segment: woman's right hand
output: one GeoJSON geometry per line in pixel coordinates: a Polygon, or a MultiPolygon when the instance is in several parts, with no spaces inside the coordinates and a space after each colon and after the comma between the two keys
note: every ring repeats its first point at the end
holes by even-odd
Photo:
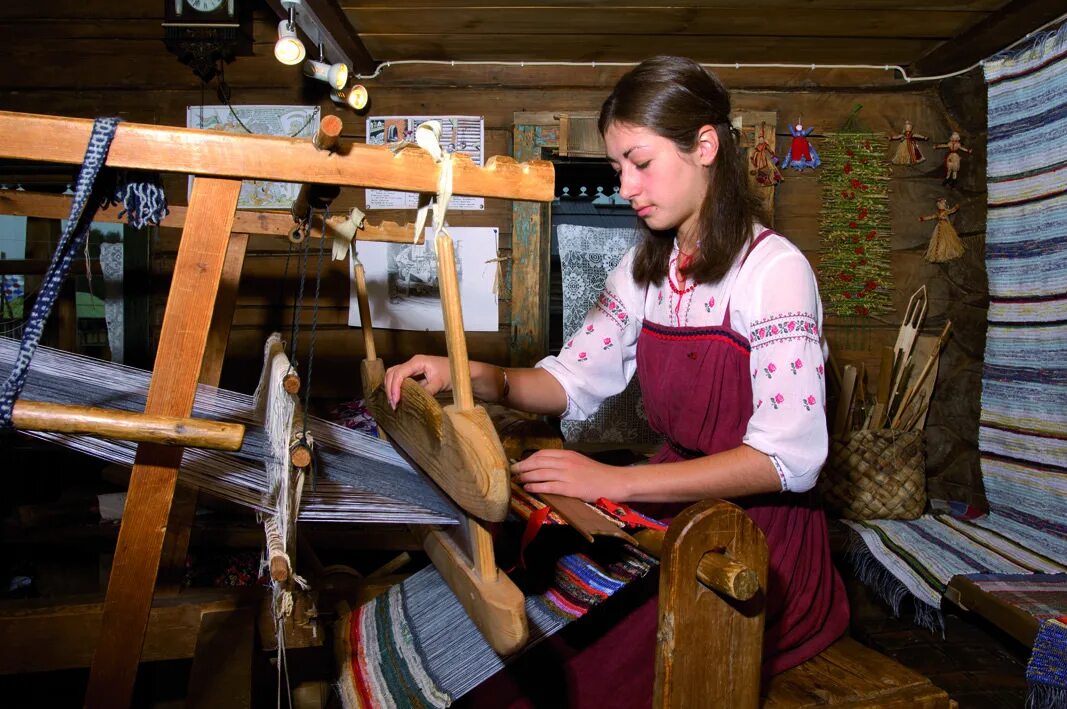
{"type": "Polygon", "coordinates": [[[401,397],[401,387],[404,380],[410,377],[414,379],[431,395],[451,390],[451,375],[449,361],[447,357],[416,355],[406,362],[392,367],[386,371],[384,385],[388,400],[392,408],[396,409],[401,397]]]}

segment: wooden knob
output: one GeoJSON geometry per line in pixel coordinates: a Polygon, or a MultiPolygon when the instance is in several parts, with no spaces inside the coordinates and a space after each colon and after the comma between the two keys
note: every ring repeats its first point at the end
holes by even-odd
{"type": "Polygon", "coordinates": [[[294,371],[286,373],[283,377],[282,382],[283,389],[288,393],[294,395],[300,392],[301,383],[299,375],[294,371]]]}
{"type": "Polygon", "coordinates": [[[738,562],[731,560],[722,553],[714,552],[708,552],[701,559],[697,569],[697,577],[703,584],[732,598],[742,601],[746,601],[753,597],[759,588],[759,582],[756,573],[751,569],[738,562]]]}
{"type": "Polygon", "coordinates": [[[301,441],[297,441],[290,447],[290,459],[292,464],[298,468],[306,468],[310,466],[312,459],[312,453],[310,447],[301,441]]]}

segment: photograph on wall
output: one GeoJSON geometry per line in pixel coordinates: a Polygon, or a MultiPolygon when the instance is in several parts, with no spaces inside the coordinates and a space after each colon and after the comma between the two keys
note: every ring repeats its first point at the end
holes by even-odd
{"type": "MultiPolygon", "coordinates": [[[[479,116],[389,116],[389,117],[368,117],[366,127],[367,143],[371,145],[390,145],[406,140],[413,142],[415,130],[421,123],[431,120],[440,121],[442,126],[441,145],[445,152],[467,154],[476,165],[484,165],[484,119],[479,116]]],[[[415,209],[417,205],[417,193],[388,190],[366,189],[366,208],[371,209],[415,209]]],[[[475,197],[453,196],[449,204],[450,210],[484,211],[484,198],[475,197]]]]}
{"type": "MultiPolygon", "coordinates": [[[[313,138],[318,129],[322,111],[319,106],[251,105],[240,106],[215,105],[187,106],[187,127],[221,131],[231,133],[313,138]]],[[[288,209],[296,198],[300,188],[300,183],[275,182],[262,180],[244,180],[242,185],[237,208],[252,209],[288,209]]],[[[188,184],[191,192],[192,176],[188,184]]]]}
{"type": "MultiPolygon", "coordinates": [[[[420,244],[408,243],[359,242],[358,257],[365,270],[372,327],[405,330],[444,331],[436,252],[431,230],[427,228],[425,242],[420,244]]],[[[455,227],[448,230],[455,244],[456,264],[465,331],[497,331],[499,322],[496,291],[498,229],[486,227],[455,227]]],[[[353,280],[350,299],[349,326],[359,327],[361,323],[353,280]]],[[[350,254],[350,278],[353,273],[354,262],[350,254]]]]}

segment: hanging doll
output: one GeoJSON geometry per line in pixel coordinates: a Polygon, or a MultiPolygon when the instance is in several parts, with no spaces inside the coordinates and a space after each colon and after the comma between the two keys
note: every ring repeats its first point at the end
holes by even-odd
{"type": "Polygon", "coordinates": [[[755,175],[756,181],[760,186],[773,187],[782,181],[783,177],[777,165],[778,160],[765,137],[765,125],[762,125],[750,158],[753,169],[750,170],[750,174],[755,175]]]}
{"type": "Polygon", "coordinates": [[[906,120],[901,134],[889,137],[892,141],[901,141],[891,160],[892,164],[903,165],[914,165],[926,160],[917,145],[917,141],[928,141],[927,137],[914,133],[911,122],[906,120]]]}
{"type": "Polygon", "coordinates": [[[970,154],[974,151],[963,146],[962,147],[960,134],[954,130],[946,143],[938,144],[934,146],[937,149],[947,149],[947,153],[944,160],[945,172],[945,177],[942,184],[945,185],[955,187],[958,181],[958,174],[962,160],[961,151],[970,154]]]}
{"type": "Polygon", "coordinates": [[[964,246],[948,217],[958,211],[959,206],[949,207],[946,198],[939,198],[936,203],[938,214],[918,217],[920,222],[937,220],[925,258],[931,263],[940,263],[955,259],[962,255],[964,251],[964,246]]]}
{"type": "Polygon", "coordinates": [[[808,136],[813,132],[814,128],[805,129],[799,119],[796,125],[789,128],[792,138],[789,152],[781,163],[781,168],[792,168],[797,171],[802,171],[806,168],[816,168],[821,164],[821,160],[817,152],[808,140],[808,136]]]}

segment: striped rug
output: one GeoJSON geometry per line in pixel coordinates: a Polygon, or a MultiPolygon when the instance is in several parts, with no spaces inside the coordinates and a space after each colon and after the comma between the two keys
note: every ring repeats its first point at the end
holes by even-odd
{"type": "MultiPolygon", "coordinates": [[[[941,598],[951,577],[962,574],[1044,623],[1033,658],[1067,658],[1067,635],[1055,618],[1067,614],[1067,594],[1054,587],[1063,585],[1067,568],[1067,29],[1062,25],[1057,31],[1037,37],[1025,50],[991,59],[984,64],[988,93],[988,202],[986,258],[990,298],[979,428],[979,446],[983,483],[990,509],[987,515],[930,514],[914,521],[846,522],[858,535],[852,550],[861,578],[880,591],[898,612],[903,599],[915,600],[916,621],[933,628],[939,623],[941,598]],[[1052,581],[1042,586],[1039,600],[1032,585],[1019,582],[1021,573],[1052,581]]],[[[1067,698],[1066,673],[1043,672],[1031,684],[1034,706],[1042,706],[1047,697],[1067,698]]]]}
{"type": "MultiPolygon", "coordinates": [[[[336,652],[340,666],[339,691],[345,709],[368,709],[380,707],[446,707],[503,668],[507,661],[491,649],[434,567],[429,566],[338,620],[335,626],[336,652]]],[[[525,607],[529,630],[527,650],[586,614],[633,581],[649,574],[658,565],[655,559],[630,546],[608,540],[595,545],[580,544],[580,551],[564,555],[550,566],[550,580],[533,573],[512,575],[526,596],[525,607]]],[[[514,531],[520,531],[531,510],[543,504],[529,497],[521,505],[512,503],[514,531]]]]}

